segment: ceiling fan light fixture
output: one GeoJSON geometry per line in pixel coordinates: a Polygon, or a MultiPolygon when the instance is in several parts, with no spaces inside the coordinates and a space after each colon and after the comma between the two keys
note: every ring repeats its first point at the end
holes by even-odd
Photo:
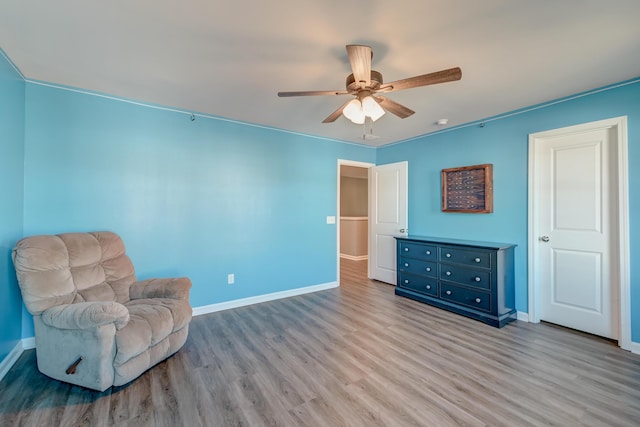
{"type": "Polygon", "coordinates": [[[372,96],[365,96],[362,101],[362,108],[364,115],[370,117],[373,122],[377,120],[385,114],[384,110],[372,96]]]}
{"type": "Polygon", "coordinates": [[[343,110],[343,115],[352,122],[356,124],[363,124],[365,120],[365,114],[362,107],[362,103],[357,99],[352,99],[343,110]]]}

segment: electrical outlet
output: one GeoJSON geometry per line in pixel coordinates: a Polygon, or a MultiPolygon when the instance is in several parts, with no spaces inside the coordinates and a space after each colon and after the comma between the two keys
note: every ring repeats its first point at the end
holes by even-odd
{"type": "Polygon", "coordinates": [[[234,284],[235,279],[234,274],[228,274],[228,284],[234,284]]]}

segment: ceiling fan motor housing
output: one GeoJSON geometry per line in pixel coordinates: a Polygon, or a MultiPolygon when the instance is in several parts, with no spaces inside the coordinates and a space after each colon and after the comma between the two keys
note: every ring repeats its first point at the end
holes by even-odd
{"type": "Polygon", "coordinates": [[[346,80],[346,89],[351,93],[357,92],[362,89],[375,90],[379,89],[383,82],[383,77],[381,73],[375,70],[371,70],[371,74],[370,83],[368,86],[362,86],[365,84],[360,82],[356,82],[354,75],[352,74],[349,75],[346,80]]]}

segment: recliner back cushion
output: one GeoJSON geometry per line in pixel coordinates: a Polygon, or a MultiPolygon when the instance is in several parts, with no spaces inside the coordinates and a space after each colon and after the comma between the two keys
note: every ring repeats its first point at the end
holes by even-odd
{"type": "Polygon", "coordinates": [[[100,245],[96,238],[92,234],[86,233],[69,233],[57,235],[65,244],[67,250],[70,270],[77,292],[74,302],[95,301],[116,301],[115,294],[112,288],[107,284],[104,270],[101,264],[102,252],[100,245]]]}
{"type": "Polygon", "coordinates": [[[93,233],[69,233],[57,235],[27,237],[17,243],[13,253],[14,262],[25,304],[30,313],[36,315],[51,307],[62,304],[87,301],[116,301],[122,303],[129,301],[129,286],[136,281],[135,271],[131,262],[125,252],[124,244],[118,235],[111,232],[97,232],[93,233]]]}
{"type": "Polygon", "coordinates": [[[17,243],[12,253],[13,260],[25,305],[31,314],[36,315],[51,307],[73,302],[76,294],[76,288],[69,267],[69,260],[64,242],[56,236],[34,236],[22,240],[17,243]]]}
{"type": "Polygon", "coordinates": [[[101,264],[105,273],[106,281],[112,288],[116,296],[116,301],[120,303],[124,303],[130,300],[129,293],[129,289],[132,284],[137,281],[135,274],[135,270],[130,258],[126,255],[124,242],[118,235],[112,232],[95,232],[91,233],[100,244],[102,252],[101,264]]]}

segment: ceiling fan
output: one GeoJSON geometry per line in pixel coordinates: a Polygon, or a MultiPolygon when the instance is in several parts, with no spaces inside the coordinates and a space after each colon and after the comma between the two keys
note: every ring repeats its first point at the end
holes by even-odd
{"type": "Polygon", "coordinates": [[[278,97],[329,95],[351,95],[356,97],[346,102],[326,118],[323,123],[333,122],[342,114],[356,124],[363,124],[368,116],[373,122],[381,117],[386,110],[401,118],[406,118],[416,112],[384,96],[374,94],[383,93],[460,80],[462,75],[461,69],[458,67],[399,80],[385,84],[381,73],[371,69],[371,65],[373,54],[371,47],[362,45],[347,45],[346,48],[353,73],[346,78],[346,90],[318,91],[278,92],[278,97]]]}

